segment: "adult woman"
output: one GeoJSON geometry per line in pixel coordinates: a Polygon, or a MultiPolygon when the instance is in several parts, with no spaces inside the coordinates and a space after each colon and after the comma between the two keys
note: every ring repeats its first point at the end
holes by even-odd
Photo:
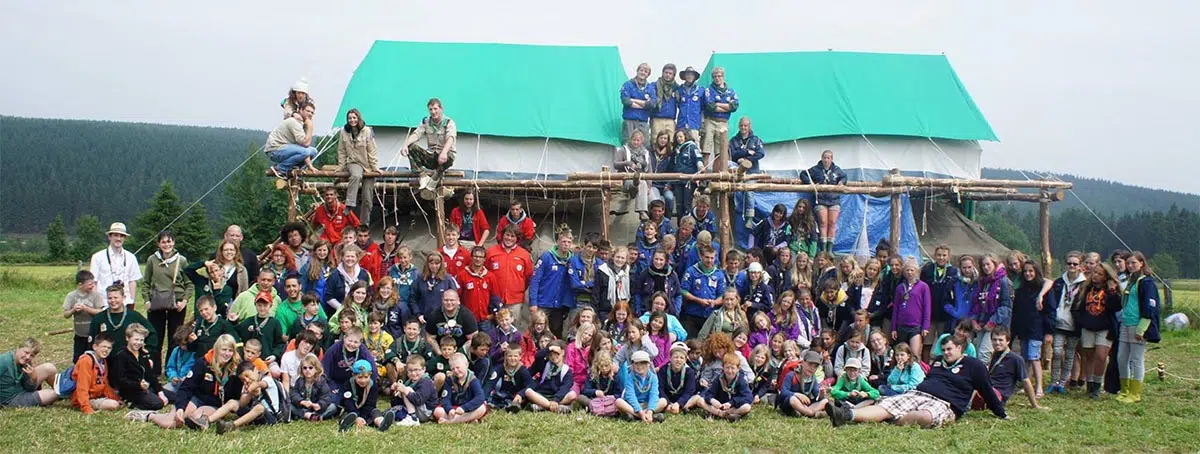
{"type": "Polygon", "coordinates": [[[762,249],[764,262],[769,263],[773,262],[776,248],[788,248],[792,240],[792,234],[791,227],[786,218],[786,206],[782,204],[775,204],[768,218],[761,221],[754,227],[752,247],[758,247],[762,249]]]}
{"type": "Polygon", "coordinates": [[[1145,354],[1147,342],[1159,343],[1159,297],[1156,284],[1142,252],[1134,250],[1126,260],[1126,267],[1129,274],[1128,284],[1124,291],[1122,311],[1118,314],[1120,323],[1118,357],[1117,363],[1122,385],[1121,390],[1124,395],[1119,395],[1117,400],[1127,403],[1136,403],[1142,400],[1143,379],[1145,371],[1145,354]]]}
{"type": "Polygon", "coordinates": [[[978,334],[975,339],[975,344],[980,360],[986,364],[990,362],[992,352],[991,331],[997,326],[1006,326],[1010,324],[1012,309],[1012,287],[1006,276],[1005,268],[996,255],[989,253],[984,255],[980,261],[980,275],[976,282],[973,292],[976,298],[968,314],[973,321],[973,326],[978,334]]]}
{"type": "Polygon", "coordinates": [[[714,311],[704,323],[697,338],[704,339],[715,333],[723,333],[732,338],[738,333],[748,333],[749,325],[745,313],[742,309],[737,290],[729,287],[722,296],[722,306],[714,311]]]}
{"type": "Polygon", "coordinates": [[[143,295],[148,304],[146,317],[153,327],[153,339],[146,344],[157,346],[157,350],[149,352],[153,360],[152,365],[156,375],[161,374],[163,359],[162,351],[163,340],[167,333],[173,333],[184,322],[188,302],[194,289],[192,281],[182,271],[188,260],[175,250],[175,240],[172,233],[165,231],[159,233],[157,244],[159,250],[148,258],[143,276],[143,295]]]}
{"type": "MultiPolygon", "coordinates": [[[[644,146],[645,136],[638,129],[631,133],[626,144],[615,148],[614,153],[614,170],[621,172],[646,172],[650,170],[649,164],[649,153],[644,146]]],[[[646,181],[634,182],[626,179],[623,189],[627,196],[621,203],[623,208],[609,214],[623,214],[628,212],[629,203],[634,201],[634,209],[638,212],[640,220],[644,221],[648,219],[647,210],[648,210],[649,186],[646,181]]]]}
{"type": "Polygon", "coordinates": [[[286,279],[291,276],[298,276],[299,272],[298,268],[294,260],[294,255],[286,244],[277,243],[270,249],[270,260],[266,266],[261,269],[272,271],[276,277],[274,286],[278,294],[285,295],[284,283],[286,279]]]}
{"type": "Polygon", "coordinates": [[[675,315],[679,314],[682,301],[680,290],[680,281],[677,272],[671,266],[664,250],[658,249],[652,253],[649,266],[635,277],[633,284],[637,295],[637,306],[634,310],[644,312],[648,305],[646,299],[658,291],[665,294],[670,302],[666,312],[675,315]]]}
{"type": "MultiPolygon", "coordinates": [[[[674,147],[672,143],[672,130],[661,130],[655,136],[650,155],[650,173],[668,173],[675,172],[675,166],[674,147]]],[[[676,196],[670,186],[680,183],[661,181],[651,183],[651,200],[663,200],[666,205],[666,213],[669,218],[681,215],[676,206],[676,196]]]]}
{"type": "Polygon", "coordinates": [[[299,120],[303,120],[299,116],[302,109],[306,106],[311,104],[315,106],[313,99],[308,95],[308,85],[306,79],[302,78],[292,85],[286,97],[281,103],[284,119],[294,116],[299,120]]]}
{"type": "Polygon", "coordinates": [[[213,297],[218,317],[224,317],[230,304],[237,295],[249,288],[249,280],[248,273],[242,262],[242,255],[237,245],[230,240],[223,240],[218,247],[214,259],[194,262],[185,267],[183,271],[194,285],[196,300],[206,295],[213,297]]]}
{"type": "Polygon", "coordinates": [[[363,178],[363,172],[378,170],[377,146],[373,130],[367,125],[358,109],[352,108],[346,113],[346,123],[340,131],[337,148],[338,166],[349,173],[345,204],[346,208],[352,211],[357,210],[357,215],[362,225],[369,225],[374,199],[374,178],[363,178]]]}
{"type": "MultiPolygon", "coordinates": [[[[699,146],[693,139],[693,133],[686,128],[681,128],[674,133],[675,144],[673,168],[675,172],[693,174],[703,172],[703,157],[699,146]]],[[[676,182],[671,185],[676,203],[675,212],[680,215],[687,213],[692,209],[694,193],[697,185],[691,181],[686,182],[676,182]]],[[[703,219],[697,218],[698,224],[703,219]]]]}
{"type": "Polygon", "coordinates": [[[795,204],[791,213],[788,217],[792,235],[790,249],[796,252],[804,252],[810,257],[816,254],[819,237],[819,230],[811,208],[811,203],[806,197],[800,197],[795,204]]]}
{"type": "MultiPolygon", "coordinates": [[[[817,249],[832,252],[833,242],[836,237],[836,231],[840,208],[841,194],[817,191],[815,196],[817,205],[816,210],[820,235],[820,243],[817,249]]],[[[819,162],[805,172],[804,179],[813,184],[832,185],[844,185],[846,181],[846,173],[833,162],[833,152],[829,150],[824,150],[819,162]]]]}
{"type": "Polygon", "coordinates": [[[459,230],[459,243],[468,247],[477,246],[483,246],[491,234],[491,227],[482,209],[478,205],[476,192],[468,190],[462,197],[460,205],[453,208],[450,215],[450,223],[459,230]]]}
{"type": "Polygon", "coordinates": [[[327,280],[337,266],[336,257],[331,254],[332,246],[326,239],[320,239],[314,246],[309,262],[300,269],[302,292],[307,293],[311,292],[323,296],[327,280]]]}
{"type": "Polygon", "coordinates": [[[767,276],[760,262],[755,262],[750,264],[746,271],[746,278],[734,285],[736,292],[743,303],[742,309],[746,312],[748,319],[752,319],[757,312],[769,312],[774,305],[774,299],[772,289],[767,283],[767,276]]]}
{"type": "Polygon", "coordinates": [[[440,252],[431,252],[426,255],[425,263],[422,269],[421,278],[419,282],[414,283],[410,298],[410,305],[424,324],[427,319],[426,315],[431,315],[441,310],[443,293],[448,290],[458,290],[458,284],[454,277],[449,275],[447,269],[444,258],[440,252]]]}
{"type": "Polygon", "coordinates": [[[908,342],[915,358],[921,358],[924,337],[930,335],[929,330],[931,322],[931,311],[932,299],[928,285],[920,279],[919,264],[913,259],[909,259],[904,263],[902,273],[905,279],[896,290],[893,300],[891,335],[894,341],[903,342],[908,342]]]}
{"type": "Polygon", "coordinates": [[[366,270],[359,266],[359,260],[362,254],[362,250],[352,243],[343,245],[341,249],[340,265],[331,274],[327,280],[322,297],[322,305],[327,315],[331,317],[347,300],[351,286],[359,281],[371,282],[370,277],[366,270]]]}
{"type": "MultiPolygon", "coordinates": [[[[1091,398],[1099,398],[1101,380],[1104,375],[1106,362],[1112,346],[1111,333],[1116,329],[1113,316],[1122,310],[1122,292],[1113,267],[1103,263],[1092,270],[1070,304],[1076,327],[1080,330],[1079,341],[1080,376],[1087,384],[1087,392],[1091,398]]],[[[1080,266],[1081,257],[1068,255],[1067,262],[1074,262],[1074,269],[1080,266]]],[[[1070,374],[1069,366],[1063,374],[1070,374]]]]}

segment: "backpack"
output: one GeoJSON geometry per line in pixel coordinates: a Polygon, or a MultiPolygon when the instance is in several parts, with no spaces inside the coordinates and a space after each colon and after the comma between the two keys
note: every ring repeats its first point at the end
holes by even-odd
{"type": "Polygon", "coordinates": [[[74,372],[75,366],[73,365],[63,371],[58,373],[55,378],[53,386],[53,389],[60,398],[66,398],[71,395],[76,388],[76,382],[72,377],[74,372]]]}
{"type": "MultiPolygon", "coordinates": [[[[775,386],[777,392],[781,392],[784,384],[784,379],[788,373],[795,371],[801,365],[802,361],[796,360],[785,362],[781,367],[778,377],[780,377],[775,386]]],[[[793,374],[793,384],[799,383],[799,379],[798,374],[793,374]]]]}

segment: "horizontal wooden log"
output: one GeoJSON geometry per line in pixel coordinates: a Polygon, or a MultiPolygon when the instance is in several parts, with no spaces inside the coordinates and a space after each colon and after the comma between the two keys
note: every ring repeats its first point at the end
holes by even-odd
{"type": "MultiPolygon", "coordinates": [[[[736,177],[729,173],[701,173],[697,174],[677,173],[650,173],[616,172],[609,173],[597,172],[572,172],[567,175],[567,181],[580,181],[633,180],[639,178],[646,181],[733,181],[736,177]]],[[[767,174],[749,174],[742,178],[747,181],[771,180],[771,176],[767,174]]]]}
{"type": "Polygon", "coordinates": [[[960,195],[961,200],[986,201],[1010,201],[1033,202],[1055,202],[1064,200],[1064,195],[1062,191],[1055,191],[1053,192],[1045,192],[1038,194],[1030,193],[1002,194],[965,192],[960,195]]]}
{"type": "Polygon", "coordinates": [[[1004,180],[982,179],[947,179],[916,177],[897,175],[886,175],[881,182],[883,186],[937,187],[960,187],[964,188],[977,187],[1033,188],[1038,189],[1072,189],[1074,184],[1068,182],[1040,180],[1004,180]]]}
{"type": "Polygon", "coordinates": [[[709,184],[709,188],[714,191],[747,191],[770,192],[828,193],[849,194],[886,195],[903,193],[908,190],[904,187],[885,187],[879,186],[869,187],[838,185],[786,184],[770,183],[742,183],[714,182],[709,184]]]}
{"type": "MultiPolygon", "coordinates": [[[[316,171],[298,170],[293,173],[300,178],[318,177],[333,178],[349,178],[349,172],[341,170],[331,170],[324,169],[316,171]]],[[[366,171],[362,174],[364,178],[414,178],[420,175],[410,171],[388,171],[380,170],[378,171],[366,171]]],[[[448,170],[443,174],[448,177],[463,177],[465,172],[458,170],[448,170]]],[[[269,168],[266,172],[267,175],[273,175],[269,168]]]]}
{"type": "MultiPolygon", "coordinates": [[[[482,184],[478,187],[482,190],[509,191],[544,192],[570,192],[577,193],[581,191],[600,191],[609,187],[603,184],[593,184],[577,186],[548,185],[540,186],[534,184],[494,185],[486,185],[482,184]]],[[[305,194],[316,194],[323,188],[332,186],[341,190],[347,189],[348,183],[341,182],[337,183],[325,182],[305,182],[301,192],[305,194]]],[[[376,182],[375,188],[388,191],[399,190],[409,191],[416,187],[415,183],[403,182],[376,182]]],[[[474,187],[469,180],[461,180],[452,185],[448,184],[445,186],[461,189],[474,187]]]]}

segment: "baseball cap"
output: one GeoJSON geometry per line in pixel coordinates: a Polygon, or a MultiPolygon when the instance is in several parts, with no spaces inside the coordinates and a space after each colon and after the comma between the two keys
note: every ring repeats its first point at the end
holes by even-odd
{"type": "Polygon", "coordinates": [[[858,358],[849,358],[846,362],[844,366],[845,369],[851,369],[849,368],[858,369],[862,369],[862,361],[858,358]]]}
{"type": "Polygon", "coordinates": [[[808,362],[820,365],[823,361],[822,355],[812,350],[807,350],[802,354],[801,358],[804,362],[808,362]]]}
{"type": "Polygon", "coordinates": [[[355,374],[359,374],[368,373],[371,371],[371,366],[369,362],[361,359],[354,362],[351,367],[351,371],[355,374]]]}
{"type": "Polygon", "coordinates": [[[631,359],[632,363],[641,363],[645,362],[647,363],[651,361],[650,357],[648,353],[644,351],[638,351],[633,353],[631,359]]]}
{"type": "Polygon", "coordinates": [[[687,343],[677,341],[672,344],[669,349],[670,352],[673,352],[677,350],[680,350],[686,353],[690,351],[690,348],[685,344],[687,343]]]}

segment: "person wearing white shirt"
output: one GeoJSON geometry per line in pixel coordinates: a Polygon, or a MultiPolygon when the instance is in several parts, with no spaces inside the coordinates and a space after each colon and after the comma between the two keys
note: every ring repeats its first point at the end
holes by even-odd
{"type": "Polygon", "coordinates": [[[135,255],[123,248],[124,241],[128,236],[127,229],[124,223],[114,221],[107,232],[109,246],[91,256],[90,269],[95,277],[97,288],[105,288],[116,283],[121,283],[125,290],[125,304],[129,309],[134,305],[137,288],[137,281],[142,278],[141,268],[135,255]]]}

